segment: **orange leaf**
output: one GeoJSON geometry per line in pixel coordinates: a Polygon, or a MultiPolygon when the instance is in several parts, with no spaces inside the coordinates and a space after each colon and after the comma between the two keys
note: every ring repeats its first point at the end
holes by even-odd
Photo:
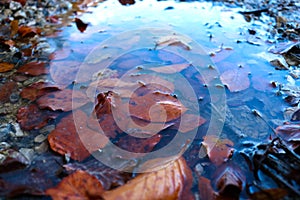
{"type": "Polygon", "coordinates": [[[185,63],[183,64],[177,64],[169,65],[158,67],[154,67],[150,68],[150,70],[160,73],[171,74],[179,72],[187,68],[192,65],[185,63]]]}
{"type": "Polygon", "coordinates": [[[19,27],[19,21],[17,20],[13,20],[13,22],[12,20],[10,24],[11,30],[10,37],[12,37],[16,35],[18,31],[19,27]]]}
{"type": "Polygon", "coordinates": [[[32,37],[36,35],[41,33],[41,32],[40,28],[37,28],[25,26],[21,26],[20,28],[19,26],[18,33],[23,37],[32,37]]]}
{"type": "Polygon", "coordinates": [[[238,69],[228,70],[221,74],[220,78],[223,84],[226,85],[231,92],[236,92],[241,91],[247,89],[250,85],[249,76],[248,78],[248,73],[245,69],[239,68],[238,69]]]}
{"type": "Polygon", "coordinates": [[[139,199],[148,200],[163,199],[167,200],[178,199],[184,199],[190,190],[192,183],[192,174],[190,169],[187,165],[184,159],[182,157],[177,160],[169,163],[163,168],[157,171],[149,173],[145,173],[138,176],[134,179],[128,182],[125,185],[110,191],[106,191],[102,196],[105,200],[113,200],[117,199],[122,200],[134,199],[135,200],[139,199]]]}
{"type": "Polygon", "coordinates": [[[232,149],[233,143],[231,140],[225,139],[219,139],[217,136],[211,135],[204,137],[204,142],[203,140],[202,144],[205,148],[209,158],[211,162],[218,166],[227,161],[227,159],[231,157],[233,153],[233,147],[232,149]]]}
{"type": "Polygon", "coordinates": [[[6,63],[7,62],[3,62],[1,63],[0,64],[0,73],[9,71],[13,69],[14,68],[14,64],[6,63]]]}
{"type": "Polygon", "coordinates": [[[101,196],[103,192],[103,189],[101,183],[93,176],[83,171],[80,170],[70,175],[62,180],[57,187],[46,190],[46,194],[51,196],[53,200],[68,200],[97,199],[101,199],[101,196]]]}
{"type": "Polygon", "coordinates": [[[86,114],[79,110],[70,114],[61,120],[56,127],[56,129],[51,132],[48,136],[48,140],[50,144],[51,149],[63,155],[69,154],[72,159],[81,161],[88,157],[90,153],[104,147],[109,140],[103,135],[88,128],[88,118],[86,114]]]}

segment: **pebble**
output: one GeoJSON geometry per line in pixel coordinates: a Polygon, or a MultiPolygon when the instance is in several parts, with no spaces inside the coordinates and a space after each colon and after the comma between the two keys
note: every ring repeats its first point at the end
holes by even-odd
{"type": "Polygon", "coordinates": [[[9,10],[10,8],[13,12],[14,11],[18,10],[22,8],[22,6],[19,2],[11,1],[9,5],[9,10]]]}
{"type": "Polygon", "coordinates": [[[15,103],[18,102],[18,101],[20,98],[19,94],[17,93],[12,93],[9,98],[11,103],[15,103]]]}
{"type": "Polygon", "coordinates": [[[20,10],[16,12],[13,16],[16,18],[26,18],[27,17],[26,13],[22,10],[20,10]]]}
{"type": "Polygon", "coordinates": [[[25,136],[25,134],[21,129],[19,124],[17,123],[12,123],[10,124],[14,127],[12,127],[12,131],[11,132],[13,136],[17,137],[21,137],[25,136]]]}
{"type": "Polygon", "coordinates": [[[48,144],[46,141],[44,142],[39,145],[35,147],[34,148],[35,151],[40,154],[46,152],[48,149],[48,144]]]}
{"type": "Polygon", "coordinates": [[[23,148],[19,149],[19,152],[23,154],[27,159],[29,162],[30,164],[32,160],[33,160],[34,154],[35,153],[33,149],[27,148],[23,148]]]}
{"type": "Polygon", "coordinates": [[[40,143],[46,140],[47,138],[48,137],[42,134],[41,134],[39,135],[34,138],[34,142],[39,143],[40,143]]]}
{"type": "Polygon", "coordinates": [[[46,126],[41,129],[40,130],[39,132],[43,134],[47,134],[54,130],[55,129],[55,125],[48,125],[46,126]]]}

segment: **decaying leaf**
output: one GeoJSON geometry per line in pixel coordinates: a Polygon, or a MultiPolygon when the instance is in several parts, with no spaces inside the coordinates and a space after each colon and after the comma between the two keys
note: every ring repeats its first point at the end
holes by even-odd
{"type": "Polygon", "coordinates": [[[244,188],[246,184],[246,177],[238,166],[226,165],[226,164],[219,167],[214,174],[213,181],[212,180],[214,187],[218,190],[219,194],[227,197],[231,197],[234,199],[238,199],[240,193],[244,188]]]}
{"type": "Polygon", "coordinates": [[[0,65],[0,73],[5,72],[11,71],[14,67],[14,64],[3,62],[1,62],[0,65]]]}
{"type": "Polygon", "coordinates": [[[37,99],[37,98],[42,96],[50,92],[53,92],[58,90],[61,89],[60,86],[47,82],[41,82],[43,81],[34,83],[27,87],[23,88],[20,94],[21,97],[25,99],[27,99],[33,101],[37,99]]]}
{"type": "Polygon", "coordinates": [[[170,74],[176,73],[181,71],[189,67],[190,65],[191,67],[191,64],[185,63],[181,64],[176,64],[163,66],[159,67],[155,67],[149,68],[151,70],[159,73],[170,74]]]}
{"type": "Polygon", "coordinates": [[[63,111],[70,111],[74,109],[78,108],[88,103],[88,99],[86,95],[83,93],[79,91],[75,90],[65,89],[66,90],[57,91],[49,93],[41,97],[37,100],[37,104],[38,104],[40,108],[48,108],[54,111],[60,110],[63,111]]]}
{"type": "Polygon", "coordinates": [[[205,148],[208,156],[211,162],[218,166],[227,161],[232,155],[234,150],[232,146],[233,146],[233,142],[231,140],[227,139],[221,139],[216,136],[212,135],[207,135],[209,136],[205,136],[203,141],[202,144],[205,148]]]}
{"type": "Polygon", "coordinates": [[[89,128],[88,127],[88,119],[87,115],[83,112],[78,110],[70,114],[62,119],[57,125],[55,129],[48,136],[48,140],[50,144],[51,149],[56,152],[60,153],[62,155],[70,155],[71,158],[75,160],[81,161],[88,157],[91,152],[95,151],[104,147],[108,141],[108,140],[102,133],[96,132],[89,128]]]}
{"type": "Polygon", "coordinates": [[[135,2],[135,0],[119,0],[119,2],[123,5],[133,5],[135,2]]]}
{"type": "Polygon", "coordinates": [[[113,169],[103,164],[99,161],[93,158],[94,159],[89,159],[88,161],[84,161],[81,163],[70,163],[63,166],[67,170],[68,174],[71,174],[79,170],[80,170],[84,171],[97,178],[101,183],[101,184],[105,190],[107,190],[120,186],[124,185],[130,178],[131,180],[131,174],[118,170],[113,169]]]}
{"type": "Polygon", "coordinates": [[[134,179],[128,182],[123,186],[117,188],[113,190],[104,192],[102,197],[106,200],[111,200],[120,199],[118,200],[137,199],[151,200],[160,199],[186,199],[187,195],[190,190],[192,182],[192,174],[184,159],[182,157],[177,160],[170,163],[160,170],[149,173],[142,174],[138,176],[134,179]]]}
{"type": "Polygon", "coordinates": [[[250,83],[247,71],[241,68],[236,69],[228,70],[221,74],[220,79],[224,85],[226,85],[231,92],[236,92],[241,91],[247,89],[250,85],[250,83]]]}
{"type": "Polygon", "coordinates": [[[75,21],[77,29],[81,32],[84,32],[86,29],[88,25],[87,23],[84,23],[81,19],[77,18],[75,18],[75,21]]]}
{"type": "Polygon", "coordinates": [[[16,82],[10,81],[7,82],[2,85],[0,85],[0,103],[5,103],[9,101],[10,99],[10,95],[17,90],[17,86],[16,82]]]}
{"type": "Polygon", "coordinates": [[[80,170],[70,175],[62,180],[57,187],[46,190],[46,194],[51,196],[53,200],[59,200],[90,199],[103,199],[101,198],[103,191],[103,189],[101,183],[95,177],[91,175],[86,172],[80,170]]]}
{"type": "Polygon", "coordinates": [[[300,125],[296,124],[285,124],[287,125],[280,126],[276,128],[276,133],[284,140],[289,144],[292,149],[295,149],[299,147],[300,145],[300,125]]]}
{"type": "Polygon", "coordinates": [[[0,151],[1,160],[0,161],[0,173],[5,173],[16,170],[22,168],[26,167],[29,163],[30,164],[29,160],[21,153],[20,152],[13,149],[5,149],[0,151]]]}
{"type": "Polygon", "coordinates": [[[40,110],[36,104],[30,104],[27,106],[19,108],[17,115],[17,118],[18,122],[23,130],[27,130],[38,129],[48,124],[48,121],[51,119],[55,119],[59,114],[59,113],[47,110],[40,110]]]}
{"type": "Polygon", "coordinates": [[[46,62],[31,62],[24,65],[17,70],[17,72],[26,74],[28,75],[37,76],[50,73],[49,72],[49,70],[46,66],[46,62]]]}

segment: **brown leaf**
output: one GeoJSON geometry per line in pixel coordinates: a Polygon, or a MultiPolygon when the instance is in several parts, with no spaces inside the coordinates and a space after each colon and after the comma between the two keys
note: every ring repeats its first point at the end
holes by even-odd
{"type": "Polygon", "coordinates": [[[46,66],[46,62],[31,62],[24,65],[17,70],[17,72],[26,74],[28,75],[37,76],[50,73],[49,72],[49,70],[46,66]]]}
{"type": "Polygon", "coordinates": [[[84,32],[86,29],[88,25],[89,24],[85,23],[81,20],[79,18],[75,18],[75,22],[77,27],[80,32],[84,32]]]}
{"type": "Polygon", "coordinates": [[[181,196],[187,192],[185,191],[190,191],[192,183],[192,174],[184,159],[182,157],[177,160],[170,163],[160,170],[149,173],[142,174],[138,176],[134,179],[128,182],[123,186],[117,188],[113,190],[104,192],[102,196],[105,200],[113,200],[117,199],[121,200],[136,199],[152,200],[159,199],[164,199],[168,200],[175,199],[185,199],[186,196],[181,196]]]}
{"type": "Polygon", "coordinates": [[[205,136],[203,141],[202,144],[205,148],[209,158],[211,162],[218,166],[225,162],[232,156],[234,149],[232,148],[233,144],[234,143],[230,140],[226,139],[221,139],[216,136],[210,135],[206,136],[205,136]]]}
{"type": "Polygon", "coordinates": [[[4,83],[6,84],[0,85],[0,103],[5,103],[9,101],[10,99],[10,95],[17,90],[17,84],[15,82],[9,81],[8,82],[4,83]]]}
{"type": "Polygon", "coordinates": [[[135,2],[135,0],[119,0],[119,2],[123,5],[133,5],[135,2]]]}
{"type": "Polygon", "coordinates": [[[14,64],[3,62],[1,63],[0,64],[0,73],[5,72],[11,71],[14,67],[14,64]]]}
{"type": "Polygon", "coordinates": [[[63,166],[67,170],[68,174],[73,173],[76,171],[81,170],[86,172],[93,176],[95,176],[101,183],[104,189],[107,190],[123,185],[130,179],[131,179],[131,175],[128,173],[113,169],[103,164],[99,161],[95,159],[87,160],[89,161],[84,161],[81,163],[70,163],[63,166]]]}
{"type": "Polygon", "coordinates": [[[189,67],[190,65],[191,67],[191,65],[187,63],[182,63],[184,64],[178,64],[168,65],[160,67],[155,67],[149,68],[150,70],[160,73],[168,74],[172,74],[175,73],[180,72],[185,69],[189,67]]]}
{"type": "Polygon", "coordinates": [[[214,190],[212,186],[211,185],[211,181],[208,179],[202,176],[201,175],[198,179],[198,187],[200,195],[200,199],[207,200],[205,199],[210,200],[216,200],[218,195],[214,190]]]}
{"type": "Polygon", "coordinates": [[[90,153],[104,147],[109,140],[103,135],[88,128],[88,119],[87,115],[83,112],[78,110],[70,114],[62,119],[57,125],[55,129],[48,135],[48,139],[50,146],[53,151],[57,152],[62,155],[68,154],[72,159],[76,160],[81,161],[88,157],[90,153]]]}
{"type": "Polygon", "coordinates": [[[51,196],[53,200],[62,200],[89,199],[103,199],[101,198],[103,191],[103,189],[101,183],[95,177],[91,175],[86,172],[80,170],[70,175],[62,180],[57,187],[46,190],[46,194],[51,196]]]}
{"type": "Polygon", "coordinates": [[[12,22],[11,20],[10,26],[11,30],[10,37],[14,37],[17,33],[19,28],[19,21],[17,20],[13,20],[12,22]]]}
{"type": "Polygon", "coordinates": [[[38,82],[34,83],[27,87],[23,88],[20,94],[21,97],[25,99],[27,99],[33,101],[37,99],[37,98],[42,96],[50,92],[56,91],[62,89],[57,85],[55,85],[51,83],[40,81],[42,82],[38,82]]]}
{"type": "Polygon", "coordinates": [[[86,95],[83,93],[79,91],[75,90],[65,89],[65,90],[53,92],[47,94],[41,97],[37,100],[37,104],[38,104],[40,108],[48,108],[54,111],[58,110],[65,111],[72,111],[70,110],[76,109],[88,103],[88,99],[86,95]]]}
{"type": "Polygon", "coordinates": [[[80,64],[79,62],[71,61],[59,61],[55,62],[51,62],[50,65],[50,75],[54,82],[60,85],[64,85],[66,86],[72,83],[75,79],[80,66],[80,64]]]}
{"type": "Polygon", "coordinates": [[[250,85],[250,83],[247,71],[241,68],[236,69],[228,70],[221,74],[220,78],[223,84],[226,85],[231,92],[236,92],[241,91],[247,89],[250,85]]]}
{"type": "Polygon", "coordinates": [[[27,130],[38,129],[48,124],[48,122],[50,119],[54,119],[60,114],[55,112],[47,110],[40,110],[36,104],[30,104],[27,106],[19,108],[17,115],[17,118],[18,122],[23,130],[27,130]]]}
{"type": "Polygon", "coordinates": [[[233,198],[234,199],[238,199],[239,197],[240,192],[244,189],[246,182],[246,177],[238,166],[234,166],[225,164],[218,168],[214,174],[213,180],[213,184],[219,193],[220,195],[233,198]]]}
{"type": "Polygon", "coordinates": [[[38,34],[38,36],[41,32],[41,29],[40,28],[36,28],[27,26],[20,26],[18,30],[18,32],[21,36],[22,37],[33,37],[38,34]]]}
{"type": "Polygon", "coordinates": [[[250,195],[251,199],[260,200],[270,199],[275,200],[280,200],[284,198],[288,193],[287,190],[280,188],[272,188],[270,189],[266,189],[261,191],[255,192],[254,193],[250,195]]]}
{"type": "Polygon", "coordinates": [[[71,49],[69,48],[64,48],[57,50],[54,52],[50,54],[49,59],[52,60],[62,60],[66,58],[68,58],[71,53],[71,49]]]}

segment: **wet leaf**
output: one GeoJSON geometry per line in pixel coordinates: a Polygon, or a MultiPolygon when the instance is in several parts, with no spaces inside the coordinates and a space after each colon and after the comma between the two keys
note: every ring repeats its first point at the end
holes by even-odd
{"type": "Polygon", "coordinates": [[[228,70],[221,74],[220,78],[223,84],[226,85],[231,92],[236,92],[241,91],[247,89],[250,85],[250,83],[247,71],[241,68],[236,69],[228,70]]]}
{"type": "Polygon", "coordinates": [[[75,80],[76,76],[77,73],[80,66],[80,64],[79,62],[71,61],[59,61],[55,62],[51,62],[50,65],[50,75],[54,82],[60,85],[64,85],[66,86],[70,84],[75,80]]]}
{"type": "Polygon", "coordinates": [[[88,99],[86,95],[83,93],[79,91],[75,90],[65,89],[65,90],[53,92],[47,94],[41,97],[37,100],[37,103],[40,108],[48,108],[54,111],[58,110],[65,111],[71,111],[72,109],[76,109],[88,103],[88,99]]]}
{"type": "Polygon", "coordinates": [[[185,63],[183,64],[178,64],[168,65],[160,67],[155,67],[149,68],[150,70],[160,73],[168,74],[172,74],[175,73],[180,72],[185,69],[189,67],[190,65],[191,67],[191,64],[185,63]]]}
{"type": "Polygon", "coordinates": [[[204,139],[202,143],[202,144],[206,150],[208,156],[211,162],[218,166],[225,162],[232,156],[234,149],[232,148],[233,144],[233,143],[231,140],[227,139],[221,139],[216,136],[212,135],[208,135],[203,138],[204,139]]]}
{"type": "Polygon", "coordinates": [[[288,193],[287,190],[280,188],[270,188],[272,189],[267,189],[260,191],[254,193],[250,195],[251,199],[260,200],[270,199],[275,200],[280,200],[284,198],[288,193]]]}
{"type": "Polygon", "coordinates": [[[300,143],[300,125],[296,124],[285,124],[287,125],[280,126],[276,128],[276,133],[284,140],[289,144],[292,149],[295,149],[299,147],[300,143]]]}
{"type": "Polygon", "coordinates": [[[0,161],[0,173],[5,173],[19,169],[26,167],[30,163],[26,157],[21,153],[20,152],[13,149],[6,149],[0,151],[1,160],[0,161]]]}
{"type": "Polygon", "coordinates": [[[49,59],[52,60],[62,60],[66,58],[68,58],[68,57],[71,53],[71,49],[69,48],[64,47],[64,48],[57,50],[51,54],[50,53],[49,59]]]}
{"type": "Polygon", "coordinates": [[[86,172],[80,170],[70,175],[62,180],[57,187],[46,190],[46,194],[51,196],[53,200],[57,200],[88,199],[102,199],[101,196],[103,192],[103,189],[101,184],[95,177],[91,175],[86,172]]]}
{"type": "Polygon", "coordinates": [[[90,159],[92,160],[85,161],[81,163],[72,163],[64,165],[64,167],[67,171],[69,174],[74,172],[80,170],[84,171],[97,178],[101,183],[101,184],[105,190],[107,190],[123,185],[130,179],[131,179],[131,175],[129,173],[121,172],[123,171],[113,169],[103,164],[99,161],[95,159],[90,159]]]}
{"type": "Polygon", "coordinates": [[[192,182],[192,175],[191,171],[183,158],[179,158],[179,159],[168,164],[163,168],[157,171],[149,173],[142,174],[138,176],[134,179],[128,182],[123,186],[117,188],[113,190],[104,192],[103,197],[106,200],[113,200],[117,199],[121,200],[134,199],[145,199],[143,200],[152,199],[185,199],[185,198],[190,190],[192,182]],[[181,196],[184,194],[186,196],[181,196]]]}
{"type": "Polygon", "coordinates": [[[41,32],[41,29],[40,28],[36,28],[27,26],[20,26],[18,30],[18,32],[21,36],[22,37],[33,37],[38,34],[38,36],[41,32]]]}
{"type": "Polygon", "coordinates": [[[185,50],[191,50],[191,47],[187,44],[191,41],[190,40],[186,38],[179,35],[173,35],[171,36],[166,36],[159,38],[159,39],[156,43],[156,47],[171,46],[175,46],[183,48],[185,50]]]}
{"type": "Polygon", "coordinates": [[[88,25],[87,23],[84,23],[81,19],[77,18],[75,18],[75,21],[77,29],[81,32],[84,32],[86,29],[88,25]]]}
{"type": "Polygon", "coordinates": [[[24,65],[17,70],[17,72],[26,74],[27,75],[37,76],[50,73],[49,72],[49,70],[46,66],[46,63],[44,62],[31,62],[24,65]]]}
{"type": "Polygon", "coordinates": [[[36,82],[27,87],[23,88],[20,94],[21,97],[25,99],[27,99],[33,101],[37,99],[37,98],[42,96],[50,92],[56,91],[61,89],[60,86],[47,82],[36,82]]]}
{"type": "Polygon", "coordinates": [[[175,128],[179,131],[183,133],[187,133],[187,132],[191,131],[200,126],[206,122],[206,120],[200,116],[191,114],[188,114],[184,113],[181,117],[180,119],[176,120],[175,125],[171,128],[175,128]]]}
{"type": "Polygon", "coordinates": [[[119,2],[123,5],[133,5],[135,2],[135,0],[119,0],[119,2]]]}
{"type": "Polygon", "coordinates": [[[14,64],[3,62],[1,63],[0,64],[0,73],[5,72],[11,71],[14,67],[14,64]]]}
{"type": "Polygon", "coordinates": [[[23,130],[27,130],[38,129],[48,124],[48,121],[51,119],[55,119],[59,114],[59,113],[47,110],[40,110],[37,105],[33,104],[30,104],[27,106],[19,108],[17,115],[17,118],[18,122],[23,130]]]}
{"type": "Polygon", "coordinates": [[[211,185],[211,181],[208,179],[202,176],[201,175],[198,179],[198,186],[200,197],[200,199],[206,200],[204,199],[211,200],[216,200],[218,195],[214,190],[212,186],[211,185]]]}
{"type": "Polygon", "coordinates": [[[79,110],[75,111],[75,112],[68,115],[61,120],[57,125],[55,129],[48,135],[48,139],[50,146],[53,151],[57,152],[62,155],[69,155],[72,159],[76,160],[81,161],[88,157],[90,153],[104,147],[108,141],[106,137],[100,133],[94,131],[88,127],[88,119],[87,115],[83,112],[79,110]]]}
{"type": "Polygon", "coordinates": [[[10,95],[17,90],[17,84],[15,82],[9,81],[7,82],[2,85],[0,85],[0,103],[5,103],[9,101],[10,99],[10,95]]]}
{"type": "Polygon", "coordinates": [[[10,37],[14,37],[18,32],[19,26],[19,21],[17,20],[13,20],[12,22],[11,20],[10,26],[11,30],[10,37]]]}
{"type": "Polygon", "coordinates": [[[234,199],[238,199],[241,192],[244,188],[246,183],[246,177],[238,166],[234,166],[225,164],[218,168],[214,174],[213,180],[213,184],[221,196],[231,197],[234,199]]]}

